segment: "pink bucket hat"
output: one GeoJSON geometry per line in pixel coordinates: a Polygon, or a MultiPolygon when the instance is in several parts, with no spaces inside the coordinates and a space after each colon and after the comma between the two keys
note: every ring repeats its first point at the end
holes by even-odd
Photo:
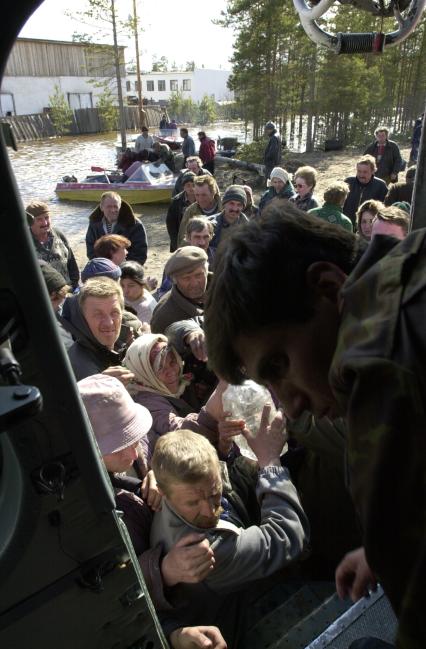
{"type": "Polygon", "coordinates": [[[78,387],[102,455],[114,453],[130,446],[145,436],[152,426],[152,417],[147,409],[134,401],[123,385],[117,378],[102,374],[97,374],[88,377],[78,382],[78,387]]]}

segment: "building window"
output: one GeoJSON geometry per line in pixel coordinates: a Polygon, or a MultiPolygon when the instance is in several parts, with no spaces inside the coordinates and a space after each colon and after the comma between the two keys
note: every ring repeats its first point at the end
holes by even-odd
{"type": "Polygon", "coordinates": [[[166,84],[165,80],[158,80],[157,85],[158,83],[158,91],[165,91],[166,89],[166,84]]]}
{"type": "Polygon", "coordinates": [[[153,80],[149,80],[145,83],[147,83],[147,91],[152,92],[154,91],[154,82],[153,80]]]}
{"type": "Polygon", "coordinates": [[[126,81],[126,90],[127,92],[131,91],[131,81],[126,81]]]}
{"type": "Polygon", "coordinates": [[[170,91],[177,92],[178,90],[178,81],[176,80],[170,80],[170,91]]]}
{"type": "Polygon", "coordinates": [[[68,93],[68,101],[69,105],[72,110],[83,108],[93,108],[92,93],[68,93]]]}
{"type": "Polygon", "coordinates": [[[189,79],[184,79],[182,82],[182,90],[186,91],[190,91],[191,89],[191,80],[189,79]]]}
{"type": "Polygon", "coordinates": [[[10,116],[15,114],[14,98],[12,93],[0,93],[0,116],[10,116]]]}

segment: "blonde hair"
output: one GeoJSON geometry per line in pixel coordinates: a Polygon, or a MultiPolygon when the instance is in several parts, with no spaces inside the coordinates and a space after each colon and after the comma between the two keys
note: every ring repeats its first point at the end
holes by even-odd
{"type": "Polygon", "coordinates": [[[118,200],[121,206],[121,204],[122,200],[120,195],[117,193],[113,191],[106,191],[101,195],[100,202],[101,207],[103,203],[107,198],[112,198],[118,200]]]}
{"type": "Polygon", "coordinates": [[[117,296],[122,309],[124,309],[124,296],[120,284],[112,279],[107,277],[94,277],[88,279],[81,288],[78,297],[80,308],[83,308],[85,302],[89,297],[102,298],[107,298],[117,296]]]}
{"type": "Polygon", "coordinates": [[[189,156],[186,160],[185,164],[187,165],[188,162],[196,161],[201,169],[202,167],[202,161],[200,157],[196,156],[189,156]]]}
{"type": "Polygon", "coordinates": [[[207,185],[214,196],[219,195],[219,189],[216,181],[213,176],[209,175],[200,175],[202,176],[197,176],[193,179],[194,187],[203,185],[207,185]]]}
{"type": "Polygon", "coordinates": [[[377,171],[377,167],[375,158],[372,156],[368,154],[366,154],[359,159],[356,164],[357,166],[361,164],[364,165],[369,165],[374,173],[377,171]]]}
{"type": "Polygon", "coordinates": [[[377,127],[374,132],[374,133],[376,137],[379,132],[385,132],[388,137],[389,133],[389,129],[385,126],[381,125],[377,127]]]}
{"type": "Polygon", "coordinates": [[[349,188],[348,184],[342,181],[337,181],[328,185],[324,193],[324,198],[325,202],[332,204],[339,204],[346,199],[349,192],[349,188]]]}
{"type": "Polygon", "coordinates": [[[298,168],[294,175],[295,181],[299,177],[305,180],[306,183],[313,188],[315,187],[317,180],[317,173],[316,169],[310,166],[303,166],[298,168]]]}
{"type": "Polygon", "coordinates": [[[170,494],[170,486],[175,483],[185,483],[194,484],[211,476],[212,472],[220,473],[220,465],[216,451],[210,442],[200,434],[187,430],[181,430],[168,433],[160,437],[156,444],[152,460],[152,467],[159,487],[166,495],[170,494]]]}
{"type": "Polygon", "coordinates": [[[397,225],[403,229],[405,235],[407,235],[410,222],[410,216],[403,210],[399,208],[394,205],[390,205],[392,206],[383,207],[379,209],[376,216],[379,220],[392,223],[397,225]]]}

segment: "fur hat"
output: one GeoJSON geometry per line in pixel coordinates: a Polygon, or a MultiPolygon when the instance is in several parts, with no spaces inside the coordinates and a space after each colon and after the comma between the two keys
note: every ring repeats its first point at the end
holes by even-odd
{"type": "Polygon", "coordinates": [[[134,401],[123,385],[117,378],[102,374],[95,374],[78,382],[78,387],[86,410],[102,455],[118,452],[139,441],[147,434],[152,425],[152,417],[147,409],[134,401]]]}
{"type": "Polygon", "coordinates": [[[170,277],[191,271],[197,266],[208,261],[207,254],[201,248],[194,246],[183,246],[185,247],[178,248],[168,260],[165,266],[165,274],[170,277]]]}
{"type": "Polygon", "coordinates": [[[95,257],[88,262],[82,271],[81,276],[83,282],[92,277],[101,276],[109,277],[114,280],[118,280],[121,276],[121,268],[108,259],[101,257],[95,257]]]}
{"type": "Polygon", "coordinates": [[[226,189],[224,194],[222,198],[222,204],[231,201],[237,201],[241,203],[245,207],[247,202],[247,198],[246,193],[243,186],[239,185],[231,185],[226,189]]]}
{"type": "Polygon", "coordinates": [[[274,168],[273,168],[270,174],[270,181],[274,178],[278,178],[280,180],[286,185],[289,179],[289,175],[288,172],[284,169],[280,167],[276,167],[274,168]]]}

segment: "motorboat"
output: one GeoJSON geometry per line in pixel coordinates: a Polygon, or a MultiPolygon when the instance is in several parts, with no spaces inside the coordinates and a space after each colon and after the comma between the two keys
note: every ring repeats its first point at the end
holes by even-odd
{"type": "Polygon", "coordinates": [[[160,143],[167,144],[171,150],[175,151],[179,151],[181,149],[183,142],[183,138],[179,135],[179,131],[176,129],[160,129],[158,134],[153,134],[154,140],[160,143]]]}
{"type": "Polygon", "coordinates": [[[65,200],[98,202],[105,191],[113,191],[119,194],[124,200],[130,204],[157,203],[166,203],[171,200],[176,178],[165,164],[148,163],[140,165],[127,180],[123,181],[123,175],[116,171],[110,172],[101,168],[92,168],[101,171],[96,175],[90,175],[80,182],[74,177],[65,176],[56,186],[55,190],[58,198],[65,200]]]}

